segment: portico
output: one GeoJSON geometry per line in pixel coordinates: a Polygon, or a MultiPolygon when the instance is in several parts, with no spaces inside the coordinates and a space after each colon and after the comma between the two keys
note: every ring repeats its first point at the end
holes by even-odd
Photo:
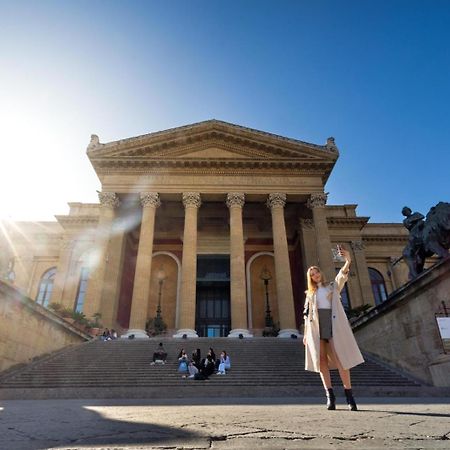
{"type": "MultiPolygon", "coordinates": [[[[338,156],[338,151],[332,139],[322,146],[302,142],[218,121],[212,120],[180,128],[104,144],[93,136],[87,153],[102,183],[100,198],[113,198],[118,201],[108,204],[108,218],[111,222],[111,211],[116,207],[113,222],[126,220],[133,209],[132,217],[137,218],[124,233],[128,236],[126,240],[135,253],[134,258],[115,255],[127,272],[134,265],[133,283],[126,288],[123,282],[121,290],[116,296],[118,319],[134,336],[145,336],[145,321],[154,314],[154,292],[152,288],[155,265],[171,266],[175,278],[166,280],[177,299],[167,300],[177,308],[169,314],[163,298],[163,317],[173,316],[174,323],[167,324],[177,337],[196,337],[197,297],[197,258],[202,255],[226,255],[229,259],[229,337],[251,336],[258,314],[253,317],[257,294],[252,292],[249,304],[247,280],[258,279],[257,264],[246,268],[246,262],[259,251],[264,253],[265,263],[273,273],[270,298],[280,331],[279,337],[288,337],[298,333],[298,314],[302,299],[298,292],[295,300],[291,271],[295,260],[297,285],[302,285],[303,272],[302,251],[305,246],[296,229],[300,216],[311,217],[310,204],[316,204],[318,196],[323,196],[324,184],[338,156]],[[165,249],[166,255],[160,254],[154,262],[153,253],[165,249]],[[289,205],[288,225],[285,216],[285,206],[289,205]],[[127,208],[120,210],[119,203],[126,201],[127,208]],[[124,312],[129,309],[128,321],[124,312]]],[[[329,267],[331,259],[330,240],[326,224],[313,208],[313,219],[317,225],[317,242],[325,243],[318,246],[318,257],[329,267]]],[[[91,313],[98,307],[102,288],[98,278],[108,271],[100,266],[91,275],[85,309],[91,313]]],[[[100,243],[104,246],[107,240],[104,234],[100,243]]],[[[127,252],[124,244],[120,253],[127,252]]]]}

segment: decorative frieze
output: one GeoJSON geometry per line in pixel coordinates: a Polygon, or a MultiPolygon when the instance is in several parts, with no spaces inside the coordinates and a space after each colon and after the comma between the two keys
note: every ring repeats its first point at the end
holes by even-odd
{"type": "Polygon", "coordinates": [[[116,193],[112,192],[106,192],[102,191],[102,192],[98,191],[98,196],[102,207],[111,208],[113,209],[118,207],[120,205],[120,201],[116,193]]]}
{"type": "Polygon", "coordinates": [[[199,193],[193,192],[187,192],[182,194],[182,198],[183,204],[185,208],[190,207],[200,208],[201,204],[201,198],[199,193]]]}
{"type": "Polygon", "coordinates": [[[151,207],[158,208],[161,204],[159,194],[154,192],[144,192],[140,194],[140,200],[142,207],[153,206],[151,207]]]}
{"type": "Polygon", "coordinates": [[[322,207],[325,207],[327,201],[328,193],[312,193],[309,198],[307,202],[307,206],[310,210],[311,209],[322,207]]]}
{"type": "Polygon", "coordinates": [[[300,218],[299,221],[299,225],[301,229],[310,230],[314,228],[314,221],[311,219],[300,218]]]}
{"type": "Polygon", "coordinates": [[[357,250],[359,251],[364,250],[365,247],[363,242],[358,240],[359,241],[351,241],[350,246],[351,244],[351,247],[354,251],[357,250]]]}
{"type": "Polygon", "coordinates": [[[284,207],[286,203],[286,199],[287,197],[285,193],[270,193],[268,197],[267,204],[268,208],[271,209],[277,207],[279,207],[284,208],[284,207]]]}
{"type": "Polygon", "coordinates": [[[230,208],[235,206],[239,207],[243,207],[245,203],[245,194],[243,193],[228,193],[226,203],[229,209],[230,208]]]}

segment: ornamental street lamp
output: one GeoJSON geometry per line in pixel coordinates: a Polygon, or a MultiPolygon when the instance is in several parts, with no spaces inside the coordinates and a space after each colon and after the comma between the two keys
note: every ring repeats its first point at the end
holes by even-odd
{"type": "Polygon", "coordinates": [[[167,278],[164,270],[162,266],[158,269],[157,276],[159,286],[158,297],[158,304],[156,313],[156,317],[157,319],[161,319],[161,304],[162,290],[163,284],[166,279],[167,278]]]}
{"type": "Polygon", "coordinates": [[[266,304],[265,327],[269,328],[274,326],[273,321],[271,314],[269,299],[268,286],[269,282],[272,278],[272,276],[270,272],[265,265],[260,274],[260,279],[263,280],[265,286],[266,304]]]}

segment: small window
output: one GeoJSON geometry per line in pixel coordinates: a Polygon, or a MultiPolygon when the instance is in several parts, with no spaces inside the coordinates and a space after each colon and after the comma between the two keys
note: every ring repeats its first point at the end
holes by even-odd
{"type": "Polygon", "coordinates": [[[373,268],[369,268],[369,274],[371,282],[372,289],[376,305],[379,305],[387,299],[387,293],[384,278],[382,274],[377,270],[373,268]]]}
{"type": "Polygon", "coordinates": [[[87,288],[88,281],[89,275],[89,271],[87,267],[82,267],[81,270],[80,279],[78,289],[75,306],[75,311],[79,312],[83,311],[85,296],[87,288]]]}
{"type": "Polygon", "coordinates": [[[51,268],[44,273],[40,281],[38,293],[35,301],[45,307],[47,307],[50,301],[51,296],[56,272],[56,268],[51,268]]]}

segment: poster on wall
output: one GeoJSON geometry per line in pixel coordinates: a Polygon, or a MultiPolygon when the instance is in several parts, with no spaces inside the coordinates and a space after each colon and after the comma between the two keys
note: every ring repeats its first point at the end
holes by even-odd
{"type": "Polygon", "coordinates": [[[441,338],[443,343],[444,349],[446,353],[450,353],[450,317],[436,317],[437,322],[441,338]]]}

